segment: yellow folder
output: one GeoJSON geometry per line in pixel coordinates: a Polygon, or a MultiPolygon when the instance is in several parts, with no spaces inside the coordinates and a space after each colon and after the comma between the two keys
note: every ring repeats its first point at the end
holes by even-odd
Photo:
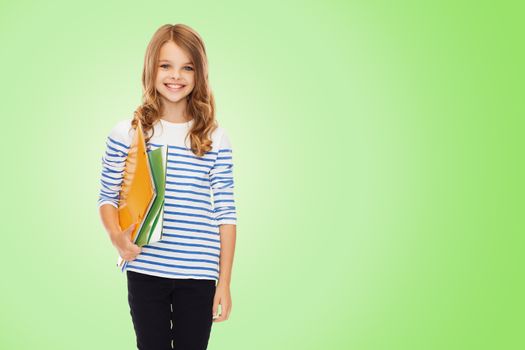
{"type": "MultiPolygon", "coordinates": [[[[118,214],[120,229],[124,230],[134,223],[137,223],[131,235],[131,240],[135,243],[136,236],[140,229],[149,210],[154,201],[156,193],[153,176],[148,158],[146,144],[142,126],[139,119],[137,128],[131,144],[129,150],[126,160],[119,202],[118,214]]],[[[125,261],[119,255],[118,266],[122,267],[125,261]]]]}

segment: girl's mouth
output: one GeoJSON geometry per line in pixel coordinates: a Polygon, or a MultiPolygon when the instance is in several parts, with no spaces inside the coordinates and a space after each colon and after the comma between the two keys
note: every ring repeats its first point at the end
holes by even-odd
{"type": "Polygon", "coordinates": [[[164,84],[167,88],[169,91],[176,92],[181,91],[185,86],[186,85],[176,84],[164,84]]]}

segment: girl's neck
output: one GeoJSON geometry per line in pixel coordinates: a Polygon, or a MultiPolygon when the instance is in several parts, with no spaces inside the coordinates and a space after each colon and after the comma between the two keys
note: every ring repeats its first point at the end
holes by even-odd
{"type": "Polygon", "coordinates": [[[184,99],[178,102],[164,101],[163,112],[159,118],[169,122],[176,123],[183,123],[187,122],[193,118],[186,115],[186,100],[184,99]]]}

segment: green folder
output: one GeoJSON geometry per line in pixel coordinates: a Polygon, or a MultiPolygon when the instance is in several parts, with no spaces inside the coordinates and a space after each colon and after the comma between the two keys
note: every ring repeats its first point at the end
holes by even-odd
{"type": "MultiPolygon", "coordinates": [[[[159,187],[162,193],[162,204],[158,213],[155,219],[149,234],[148,242],[154,242],[158,241],[162,238],[163,224],[164,204],[165,200],[164,200],[166,176],[167,170],[167,156],[168,146],[162,146],[162,152],[161,150],[162,159],[161,164],[162,162],[162,181],[159,181],[159,187]]],[[[161,171],[158,172],[161,173],[161,171]]]]}
{"type": "Polygon", "coordinates": [[[160,240],[159,235],[154,235],[152,240],[152,233],[162,231],[163,219],[163,211],[165,190],[166,176],[167,146],[163,146],[147,153],[156,191],[156,196],[144,220],[142,227],[136,237],[135,242],[138,246],[141,246],[160,240]]]}

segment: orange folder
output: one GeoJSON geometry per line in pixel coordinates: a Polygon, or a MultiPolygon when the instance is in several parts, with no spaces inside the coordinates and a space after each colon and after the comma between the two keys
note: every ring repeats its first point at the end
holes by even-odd
{"type": "MultiPolygon", "coordinates": [[[[134,223],[137,223],[131,235],[131,240],[135,243],[136,235],[140,230],[147,214],[154,201],[156,193],[153,176],[148,158],[144,134],[140,120],[131,144],[129,150],[126,160],[119,202],[118,215],[120,228],[124,230],[134,223]]],[[[123,268],[124,259],[119,256],[117,265],[123,268]]]]}

